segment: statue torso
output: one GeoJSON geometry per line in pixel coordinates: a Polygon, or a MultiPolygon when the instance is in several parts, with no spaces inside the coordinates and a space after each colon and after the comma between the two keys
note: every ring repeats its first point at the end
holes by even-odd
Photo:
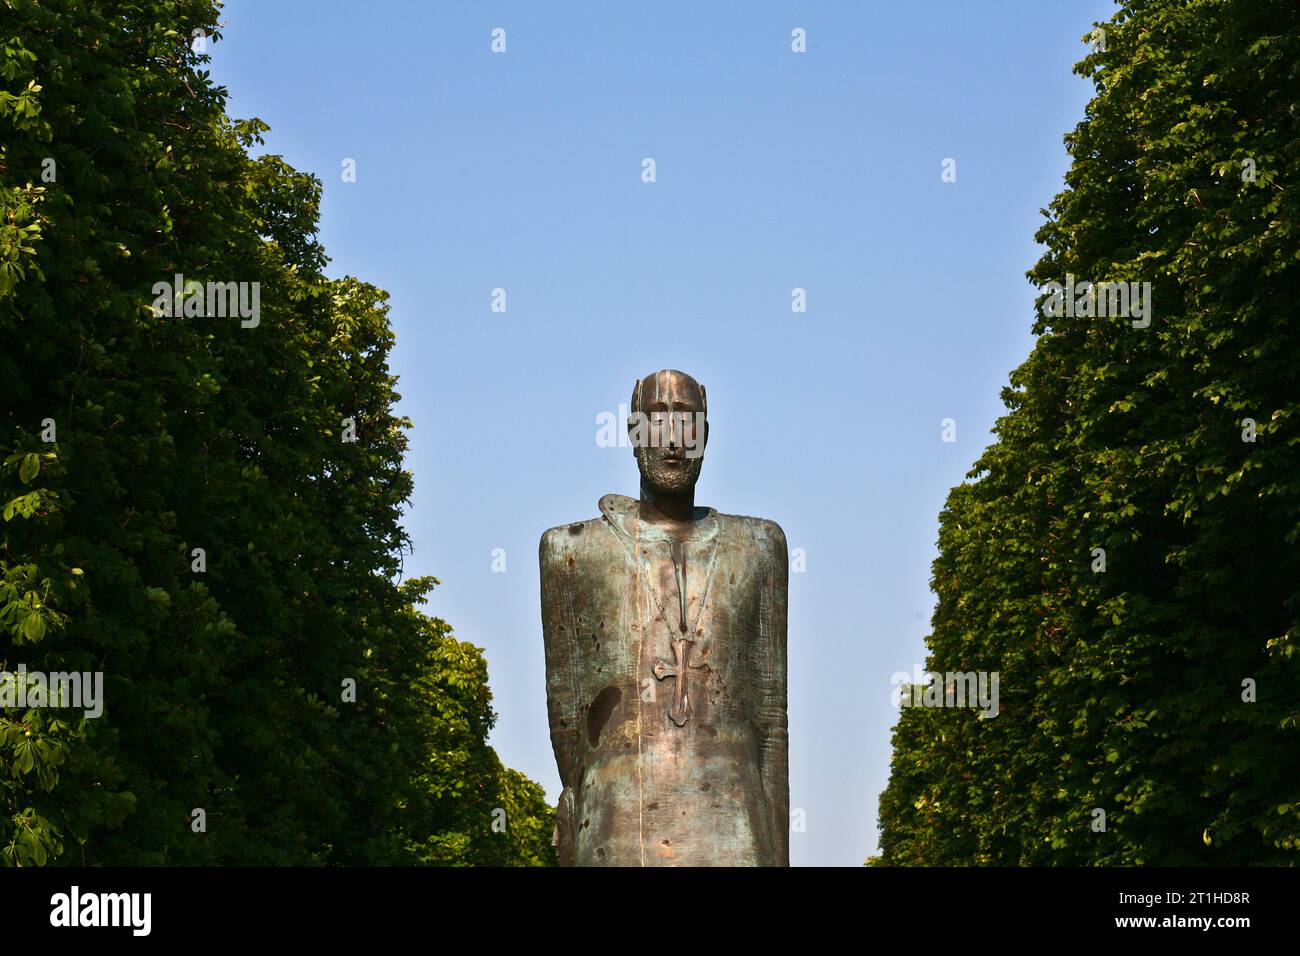
{"type": "Polygon", "coordinates": [[[637,500],[610,494],[601,499],[602,517],[550,530],[542,541],[542,588],[548,664],[548,701],[554,731],[558,731],[573,763],[572,782],[561,802],[562,817],[571,801],[572,815],[560,820],[561,852],[578,865],[774,865],[779,854],[772,836],[774,826],[787,827],[783,809],[769,807],[761,771],[761,742],[772,717],[763,706],[778,678],[784,695],[784,646],[779,661],[771,647],[773,586],[784,588],[784,540],[774,523],[702,509],[675,563],[670,539],[639,519],[637,500]]]}

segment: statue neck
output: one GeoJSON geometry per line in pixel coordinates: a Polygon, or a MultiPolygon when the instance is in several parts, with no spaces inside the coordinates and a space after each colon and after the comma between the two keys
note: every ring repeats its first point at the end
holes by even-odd
{"type": "Polygon", "coordinates": [[[640,488],[640,505],[639,512],[641,520],[656,525],[665,525],[670,527],[688,525],[694,520],[694,486],[680,493],[665,493],[652,488],[643,479],[640,488]]]}

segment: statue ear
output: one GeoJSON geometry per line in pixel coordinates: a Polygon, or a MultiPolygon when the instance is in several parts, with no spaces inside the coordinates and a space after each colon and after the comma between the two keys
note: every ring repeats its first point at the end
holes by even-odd
{"type": "Polygon", "coordinates": [[[632,404],[627,421],[627,430],[629,438],[629,442],[632,446],[634,457],[636,452],[636,442],[634,434],[635,423],[637,422],[639,409],[641,408],[642,394],[642,379],[638,378],[634,387],[632,400],[632,404]]]}
{"type": "Polygon", "coordinates": [[[701,446],[701,452],[707,447],[708,437],[708,419],[707,421],[708,407],[707,392],[704,385],[700,382],[699,387],[703,407],[704,419],[703,438],[701,446]]]}

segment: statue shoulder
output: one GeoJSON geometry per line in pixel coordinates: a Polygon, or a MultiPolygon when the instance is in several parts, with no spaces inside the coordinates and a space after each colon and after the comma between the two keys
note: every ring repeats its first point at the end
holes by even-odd
{"type": "Polygon", "coordinates": [[[617,540],[609,531],[627,537],[634,533],[628,525],[634,521],[638,508],[638,500],[619,494],[606,494],[598,502],[599,515],[593,518],[554,527],[543,533],[540,544],[540,556],[543,567],[547,567],[548,561],[565,560],[576,555],[603,555],[617,540]]]}
{"type": "Polygon", "coordinates": [[[559,560],[579,549],[589,541],[592,534],[598,530],[604,519],[597,517],[550,528],[542,534],[539,545],[539,557],[543,566],[559,560]]]}
{"type": "Polygon", "coordinates": [[[788,561],[788,548],[785,534],[778,522],[768,519],[756,518],[758,537],[772,558],[784,566],[788,561]]]}
{"type": "Polygon", "coordinates": [[[719,518],[738,530],[742,529],[752,535],[762,552],[783,563],[787,560],[787,543],[784,531],[776,521],[758,517],[719,514],[719,518]]]}

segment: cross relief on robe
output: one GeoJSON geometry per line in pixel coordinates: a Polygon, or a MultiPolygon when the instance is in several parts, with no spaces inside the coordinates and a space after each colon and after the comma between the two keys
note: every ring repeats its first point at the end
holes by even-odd
{"type": "Polygon", "coordinates": [[[674,689],[673,700],[669,714],[673,722],[679,727],[683,727],[692,715],[688,686],[690,669],[702,669],[705,665],[692,660],[692,652],[695,645],[693,641],[682,638],[673,638],[671,642],[674,661],[666,661],[662,658],[657,659],[653,669],[657,679],[662,680],[670,677],[674,678],[674,689]]]}

